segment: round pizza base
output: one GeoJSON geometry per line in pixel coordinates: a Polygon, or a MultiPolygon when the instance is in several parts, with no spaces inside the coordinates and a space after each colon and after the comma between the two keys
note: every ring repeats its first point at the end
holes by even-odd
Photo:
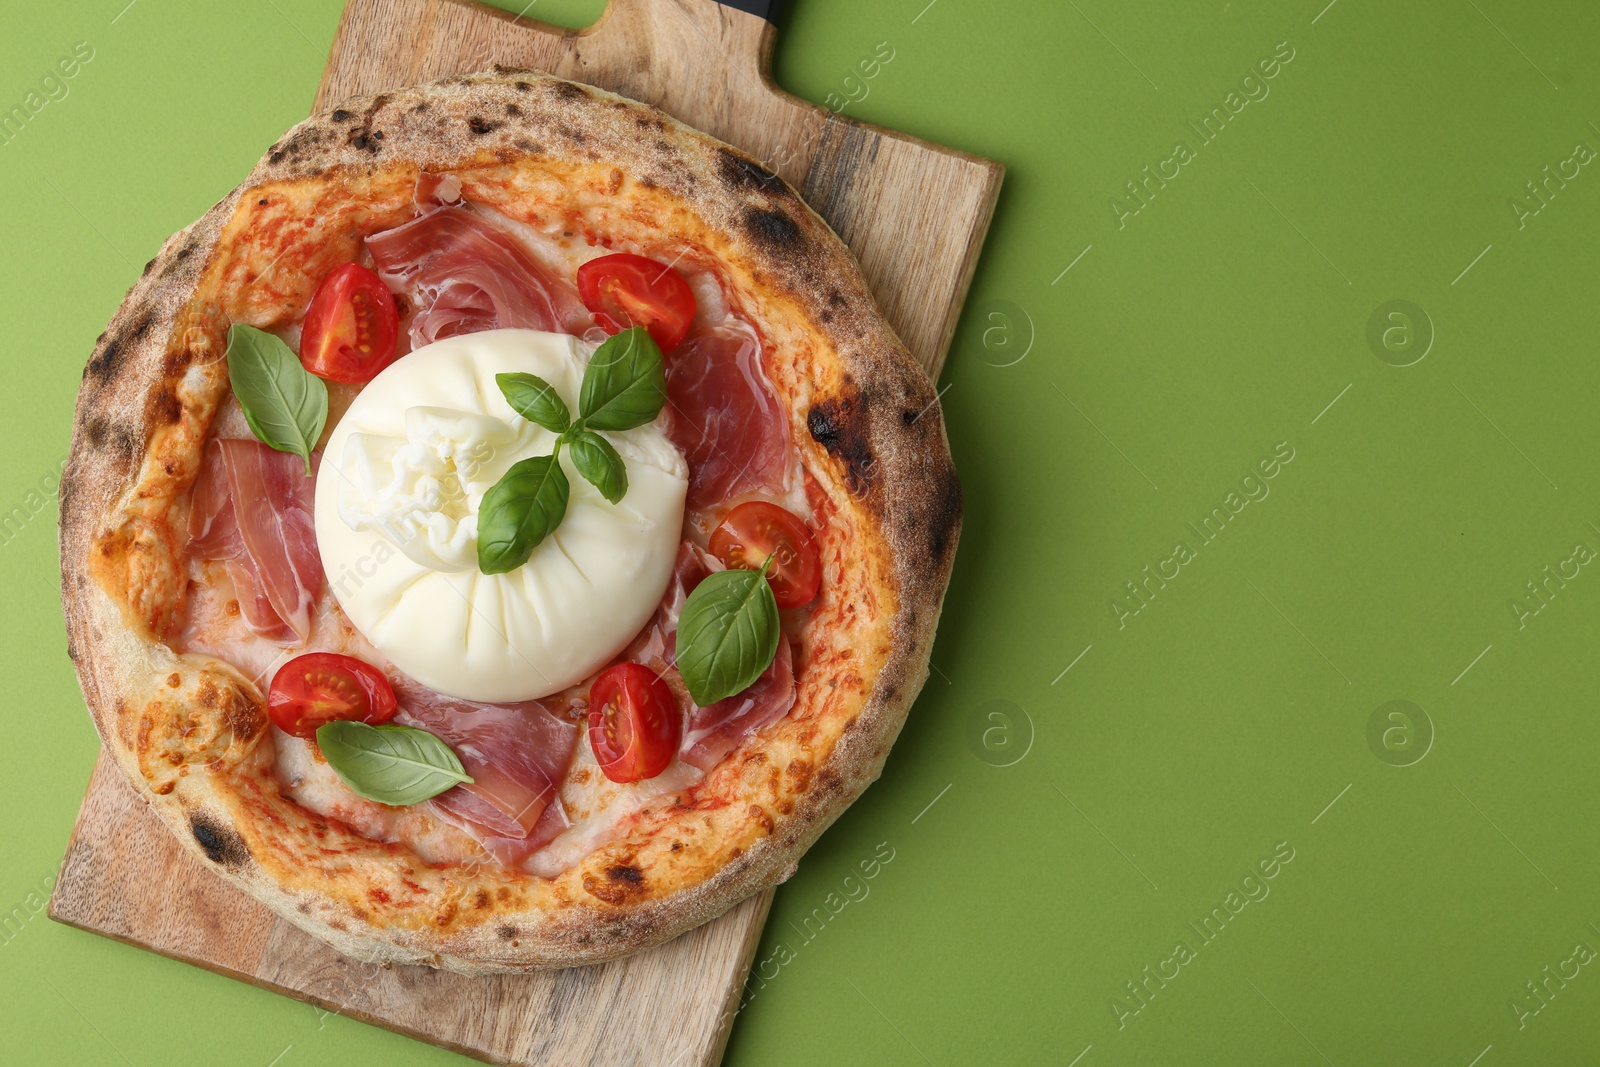
{"type": "Polygon", "coordinates": [[[584,86],[528,72],[498,70],[347,102],[291,129],[236,191],[162,246],[97,343],[79,391],[71,460],[61,484],[61,559],[69,648],[100,735],[128,778],[183,843],[226,879],[342,952],[362,960],[433,965],[471,974],[572,966],[614,958],[667,940],[785,878],[808,846],[877,775],[922,683],[959,533],[962,500],[933,387],[883,319],[846,247],[785,183],[751,158],[646,106],[584,86]],[[744,741],[692,789],[650,802],[609,842],[554,880],[483,862],[430,866],[402,846],[371,841],[281,794],[262,693],[228,663],[168,646],[184,612],[187,503],[210,424],[228,390],[224,351],[230,322],[273,328],[297,317],[328,270],[355,257],[362,237],[412,218],[417,177],[422,173],[458,175],[466,198],[523,221],[592,237],[619,251],[676,249],[718,272],[731,305],[763,332],[766,369],[804,466],[825,573],[823,591],[797,645],[797,703],[787,716],[744,741]]]}

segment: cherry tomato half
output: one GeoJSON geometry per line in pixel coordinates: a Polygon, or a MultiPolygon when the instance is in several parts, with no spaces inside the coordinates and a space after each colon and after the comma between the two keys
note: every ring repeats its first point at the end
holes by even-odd
{"type": "Polygon", "coordinates": [[[790,608],[807,604],[818,594],[821,578],[821,561],[809,530],[799,518],[778,505],[758,500],[740,504],[728,513],[710,537],[709,551],[729,568],[760,569],[769,556],[774,557],[767,576],[779,608],[790,608]]]}
{"type": "Polygon", "coordinates": [[[357,384],[367,382],[394,360],[398,335],[398,313],[393,295],[374,272],[352,261],[336,269],[321,282],[312,299],[303,326],[300,355],[306,369],[322,378],[357,384]]]}
{"type": "Polygon", "coordinates": [[[383,673],[365,662],[345,655],[319,652],[301,655],[287,662],[275,674],[269,687],[268,706],[271,719],[280,729],[297,737],[313,739],[318,727],[334,719],[359,720],[375,726],[386,722],[395,715],[397,708],[394,690],[383,673]]]}
{"type": "Polygon", "coordinates": [[[656,672],[641,664],[625,661],[603,671],[591,686],[589,698],[589,741],[604,774],[613,782],[624,783],[656,777],[669,766],[681,741],[682,721],[672,690],[656,672]]]}
{"type": "Polygon", "coordinates": [[[664,354],[683,342],[698,307],[688,283],[671,267],[642,256],[626,253],[615,253],[586,262],[576,271],[580,297],[605,332],[613,335],[632,326],[643,326],[664,354]]]}

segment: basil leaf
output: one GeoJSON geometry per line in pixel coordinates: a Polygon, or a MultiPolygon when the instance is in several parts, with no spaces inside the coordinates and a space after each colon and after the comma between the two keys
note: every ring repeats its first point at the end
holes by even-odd
{"type": "Polygon", "coordinates": [[[500,373],[495,376],[496,382],[512,408],[525,419],[558,434],[566,431],[570,425],[570,415],[566,404],[551,384],[536,375],[520,373],[500,373]]]}
{"type": "Polygon", "coordinates": [[[304,458],[307,476],[311,475],[311,453],[323,430],[328,412],[328,393],[324,381],[307,371],[296,354],[279,337],[247,325],[231,325],[226,356],[232,388],[243,410],[250,429],[260,441],[277,450],[297,454],[304,458]]]}
{"type": "Polygon", "coordinates": [[[533,551],[562,521],[567,506],[570,487],[556,455],[527,458],[518,462],[483,496],[477,521],[479,570],[486,574],[509,572],[526,563],[533,551]]]}
{"type": "Polygon", "coordinates": [[[778,608],[771,587],[761,571],[732,569],[714,573],[702,581],[688,597],[681,615],[676,636],[676,663],[695,703],[703,707],[740,692],[752,685],[773,661],[780,636],[778,608]]]}
{"type": "Polygon", "coordinates": [[[628,482],[624,462],[614,447],[600,435],[586,430],[578,430],[569,439],[569,452],[574,465],[580,474],[597,488],[608,502],[617,504],[627,492],[628,482]]]}
{"type": "Polygon", "coordinates": [[[359,721],[332,720],[316,730],[316,739],[320,750],[342,782],[361,797],[385,804],[399,806],[417,804],[462,783],[471,783],[475,780],[465,773],[460,760],[445,742],[428,731],[401,725],[373,726],[359,721]]]}
{"type": "Polygon", "coordinates": [[[666,400],[664,368],[660,350],[644,328],[634,327],[615,335],[600,345],[591,357],[585,372],[580,394],[580,411],[584,425],[591,429],[614,431],[631,429],[651,422],[658,416],[666,400]]]}

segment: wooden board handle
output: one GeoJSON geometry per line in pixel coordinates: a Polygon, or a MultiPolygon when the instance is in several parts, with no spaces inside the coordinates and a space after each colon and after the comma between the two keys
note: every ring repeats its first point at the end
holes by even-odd
{"type": "Polygon", "coordinates": [[[771,23],[776,24],[781,5],[781,0],[717,0],[724,6],[748,13],[756,15],[771,23]]]}
{"type": "MultiPolygon", "coordinates": [[[[346,99],[500,65],[544,71],[657,106],[687,124],[737,146],[786,179],[851,247],[892,326],[922,364],[936,375],[948,345],[1003,174],[1000,165],[853,119],[792,96],[774,85],[768,71],[777,29],[762,16],[713,0],[612,0],[596,24],[579,31],[543,24],[469,0],[348,0],[315,109],[324,110],[346,99]]],[[[765,4],[770,14],[771,0],[736,0],[743,9],[765,4]]]]}
{"type": "Polygon", "coordinates": [[[736,99],[772,89],[768,74],[774,45],[776,0],[610,0],[598,21],[570,42],[581,57],[587,51],[599,67],[616,72],[618,59],[626,55],[637,65],[636,82],[652,99],[672,89],[690,89],[718,98],[736,99]]]}

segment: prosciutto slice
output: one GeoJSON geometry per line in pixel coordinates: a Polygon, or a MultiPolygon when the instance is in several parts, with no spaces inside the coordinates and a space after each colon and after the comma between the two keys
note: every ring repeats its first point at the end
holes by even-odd
{"type": "MultiPolygon", "coordinates": [[[[449,811],[440,811],[448,819],[454,821],[471,835],[503,864],[510,867],[519,867],[527,857],[541,849],[572,826],[561,799],[557,798],[547,805],[533,829],[525,838],[498,836],[486,831],[479,825],[454,818],[449,811]]],[[[442,810],[435,804],[435,810],[442,810]]]]}
{"type": "Polygon", "coordinates": [[[510,704],[487,704],[446,696],[408,679],[398,679],[395,686],[401,709],[395,721],[429,730],[450,745],[475,783],[456,787],[429,801],[441,815],[467,830],[498,856],[536,848],[542,832],[553,838],[566,824],[556,796],[575,752],[578,728],[558,718],[536,700],[510,704]],[[543,817],[554,801],[559,811],[546,822],[543,817]]]}
{"type": "Polygon", "coordinates": [[[668,436],[684,454],[691,471],[687,502],[692,509],[718,505],[739,494],[756,490],[783,491],[790,458],[787,423],[763,373],[759,338],[751,328],[733,320],[726,324],[696,328],[667,361],[668,436]]]}
{"type": "Polygon", "coordinates": [[[620,658],[647,665],[661,674],[672,673],[668,681],[677,681],[675,666],[675,638],[678,620],[688,596],[701,581],[715,570],[722,569],[721,563],[688,540],[680,544],[672,579],[652,620],[620,658]]]}
{"type": "Polygon", "coordinates": [[[648,665],[665,676],[689,716],[680,756],[686,763],[707,772],[748,736],[788,713],[794,704],[796,692],[792,653],[787,638],[781,639],[773,662],[749,689],[704,708],[693,703],[675,667],[675,651],[678,620],[688,596],[710,574],[722,568],[719,562],[690,541],[681,543],[673,578],[652,621],[624,654],[623,658],[648,665]]]}
{"type": "Polygon", "coordinates": [[[254,440],[225,438],[209,441],[191,500],[189,549],[201,559],[223,561],[235,586],[242,616],[252,632],[279,643],[303,642],[311,632],[313,610],[324,580],[312,519],[313,480],[305,475],[303,460],[292,454],[280,452],[254,440]]]}
{"type": "Polygon", "coordinates": [[[708,772],[747,737],[787,714],[795,702],[796,692],[792,653],[787,638],[780,638],[773,662],[751,686],[742,692],[706,707],[693,706],[680,755],[684,762],[708,772]]]}
{"type": "Polygon", "coordinates": [[[436,208],[399,227],[370,236],[365,240],[380,275],[391,288],[409,294],[417,309],[408,329],[411,345],[416,348],[442,338],[497,328],[520,328],[580,334],[593,325],[593,317],[581,304],[574,289],[549,273],[513,237],[467,206],[446,205],[436,208]]]}

